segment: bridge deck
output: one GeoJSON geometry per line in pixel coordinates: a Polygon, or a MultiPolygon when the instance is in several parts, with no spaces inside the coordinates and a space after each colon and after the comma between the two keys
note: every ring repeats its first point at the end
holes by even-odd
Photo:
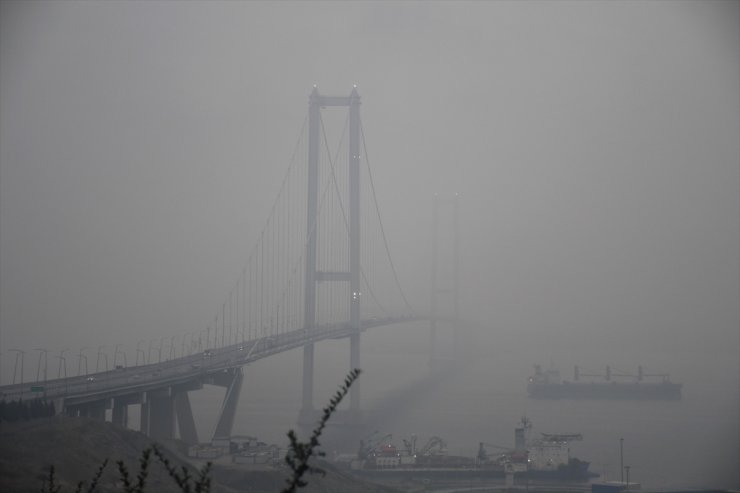
{"type": "MultiPolygon", "coordinates": [[[[237,368],[269,356],[323,340],[349,337],[353,331],[348,324],[315,327],[311,330],[300,329],[218,348],[207,348],[197,353],[163,362],[122,368],[72,377],[4,386],[0,386],[0,400],[11,400],[41,398],[52,400],[63,398],[66,404],[79,404],[108,398],[117,397],[197,382],[202,383],[231,368],[237,368]]],[[[363,321],[361,330],[414,320],[417,317],[399,317],[377,318],[363,321]]]]}

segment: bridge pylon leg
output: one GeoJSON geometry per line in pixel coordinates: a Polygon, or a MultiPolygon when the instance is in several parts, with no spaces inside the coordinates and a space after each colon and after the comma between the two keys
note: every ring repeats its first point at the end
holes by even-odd
{"type": "Polygon", "coordinates": [[[174,400],[175,410],[177,420],[179,435],[180,439],[190,445],[196,445],[199,443],[193,415],[187,391],[183,391],[175,394],[174,400]]]}
{"type": "MultiPolygon", "coordinates": [[[[356,369],[360,368],[360,333],[358,332],[350,335],[350,365],[351,369],[356,369]]],[[[350,389],[350,408],[351,414],[356,415],[360,412],[360,381],[356,380],[350,389]]]]}
{"type": "Polygon", "coordinates": [[[217,424],[213,435],[212,442],[215,445],[228,445],[230,438],[240,394],[243,380],[243,372],[241,367],[231,369],[231,380],[228,385],[217,424]]]}
{"type": "Polygon", "coordinates": [[[142,392],[141,398],[140,411],[140,426],[139,431],[147,436],[151,435],[150,434],[150,421],[149,417],[150,413],[150,402],[148,392],[142,392]]]}
{"type": "Polygon", "coordinates": [[[313,406],[313,389],[314,357],[314,344],[306,344],[304,347],[303,366],[302,383],[302,413],[312,413],[314,409],[313,406]]]}

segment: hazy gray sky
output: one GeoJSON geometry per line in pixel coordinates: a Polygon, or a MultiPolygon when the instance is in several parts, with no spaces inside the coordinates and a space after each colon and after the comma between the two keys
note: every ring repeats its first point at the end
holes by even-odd
{"type": "Polygon", "coordinates": [[[462,193],[465,312],[495,328],[555,339],[570,336],[593,344],[625,344],[684,353],[696,349],[737,354],[740,298],[740,51],[738,2],[348,2],[1,2],[0,7],[0,345],[6,382],[11,348],[76,348],[136,341],[205,327],[221,304],[262,227],[299,134],[313,83],[325,94],[347,94],[355,83],[363,99],[362,116],[382,214],[402,281],[423,312],[428,298],[428,243],[432,192],[462,193]]]}

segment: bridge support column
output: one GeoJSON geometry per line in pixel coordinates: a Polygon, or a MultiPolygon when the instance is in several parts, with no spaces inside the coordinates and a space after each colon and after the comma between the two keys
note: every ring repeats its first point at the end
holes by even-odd
{"type": "MultiPolygon", "coordinates": [[[[360,369],[360,332],[350,335],[350,365],[351,369],[360,369]]],[[[350,411],[352,415],[357,415],[360,410],[360,393],[359,380],[355,380],[350,389],[350,411]]]]}
{"type": "Polygon", "coordinates": [[[149,431],[148,435],[152,438],[157,439],[170,439],[174,438],[174,403],[170,391],[165,395],[152,395],[149,407],[149,431]]]}
{"type": "Polygon", "coordinates": [[[174,403],[180,439],[190,445],[195,445],[199,443],[198,438],[188,394],[186,390],[175,394],[174,403]]]}
{"type": "Polygon", "coordinates": [[[63,413],[67,416],[72,417],[78,417],[79,415],[79,408],[76,406],[69,405],[65,404],[63,409],[63,413]]]}
{"type": "Polygon", "coordinates": [[[112,412],[112,423],[122,427],[127,428],[128,424],[128,404],[126,401],[116,398],[114,400],[112,412]]]}
{"type": "Polygon", "coordinates": [[[141,408],[140,431],[151,438],[158,439],[172,439],[174,436],[174,404],[171,389],[165,391],[157,392],[144,392],[141,398],[141,408]]]}
{"type": "Polygon", "coordinates": [[[217,424],[213,435],[212,442],[215,445],[228,445],[230,438],[240,394],[243,378],[243,372],[241,367],[234,368],[230,371],[231,379],[226,392],[217,424]]]}
{"type": "Polygon", "coordinates": [[[313,381],[314,359],[314,344],[308,344],[304,346],[302,384],[302,403],[301,414],[313,414],[313,381]]]}
{"type": "Polygon", "coordinates": [[[150,435],[149,430],[150,418],[149,420],[150,410],[150,403],[149,396],[147,392],[143,392],[141,396],[140,415],[140,432],[148,436],[150,435]]]}

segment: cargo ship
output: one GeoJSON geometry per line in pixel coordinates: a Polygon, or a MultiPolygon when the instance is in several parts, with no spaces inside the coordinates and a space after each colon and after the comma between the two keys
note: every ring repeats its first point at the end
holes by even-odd
{"type": "Polygon", "coordinates": [[[368,478],[387,479],[405,479],[420,478],[432,480],[464,480],[474,478],[505,478],[577,481],[585,481],[598,475],[589,471],[590,463],[570,456],[569,442],[583,439],[580,434],[542,434],[537,439],[529,440],[531,422],[524,417],[515,431],[515,448],[502,447],[479,441],[477,456],[449,455],[445,439],[433,436],[422,446],[418,446],[416,436],[403,440],[403,447],[397,447],[392,442],[392,436],[371,437],[361,442],[358,454],[348,461],[351,472],[368,478]],[[491,454],[490,449],[503,450],[491,454]]]}
{"type": "Polygon", "coordinates": [[[535,374],[529,377],[527,390],[530,397],[548,399],[578,399],[582,398],[595,399],[650,399],[681,400],[682,384],[671,382],[668,374],[652,374],[644,373],[642,366],[638,366],[638,371],[636,375],[621,372],[614,372],[608,365],[604,374],[584,373],[578,366],[574,366],[574,375],[572,381],[562,379],[558,370],[552,369],[543,371],[540,365],[535,365],[535,374]]]}

